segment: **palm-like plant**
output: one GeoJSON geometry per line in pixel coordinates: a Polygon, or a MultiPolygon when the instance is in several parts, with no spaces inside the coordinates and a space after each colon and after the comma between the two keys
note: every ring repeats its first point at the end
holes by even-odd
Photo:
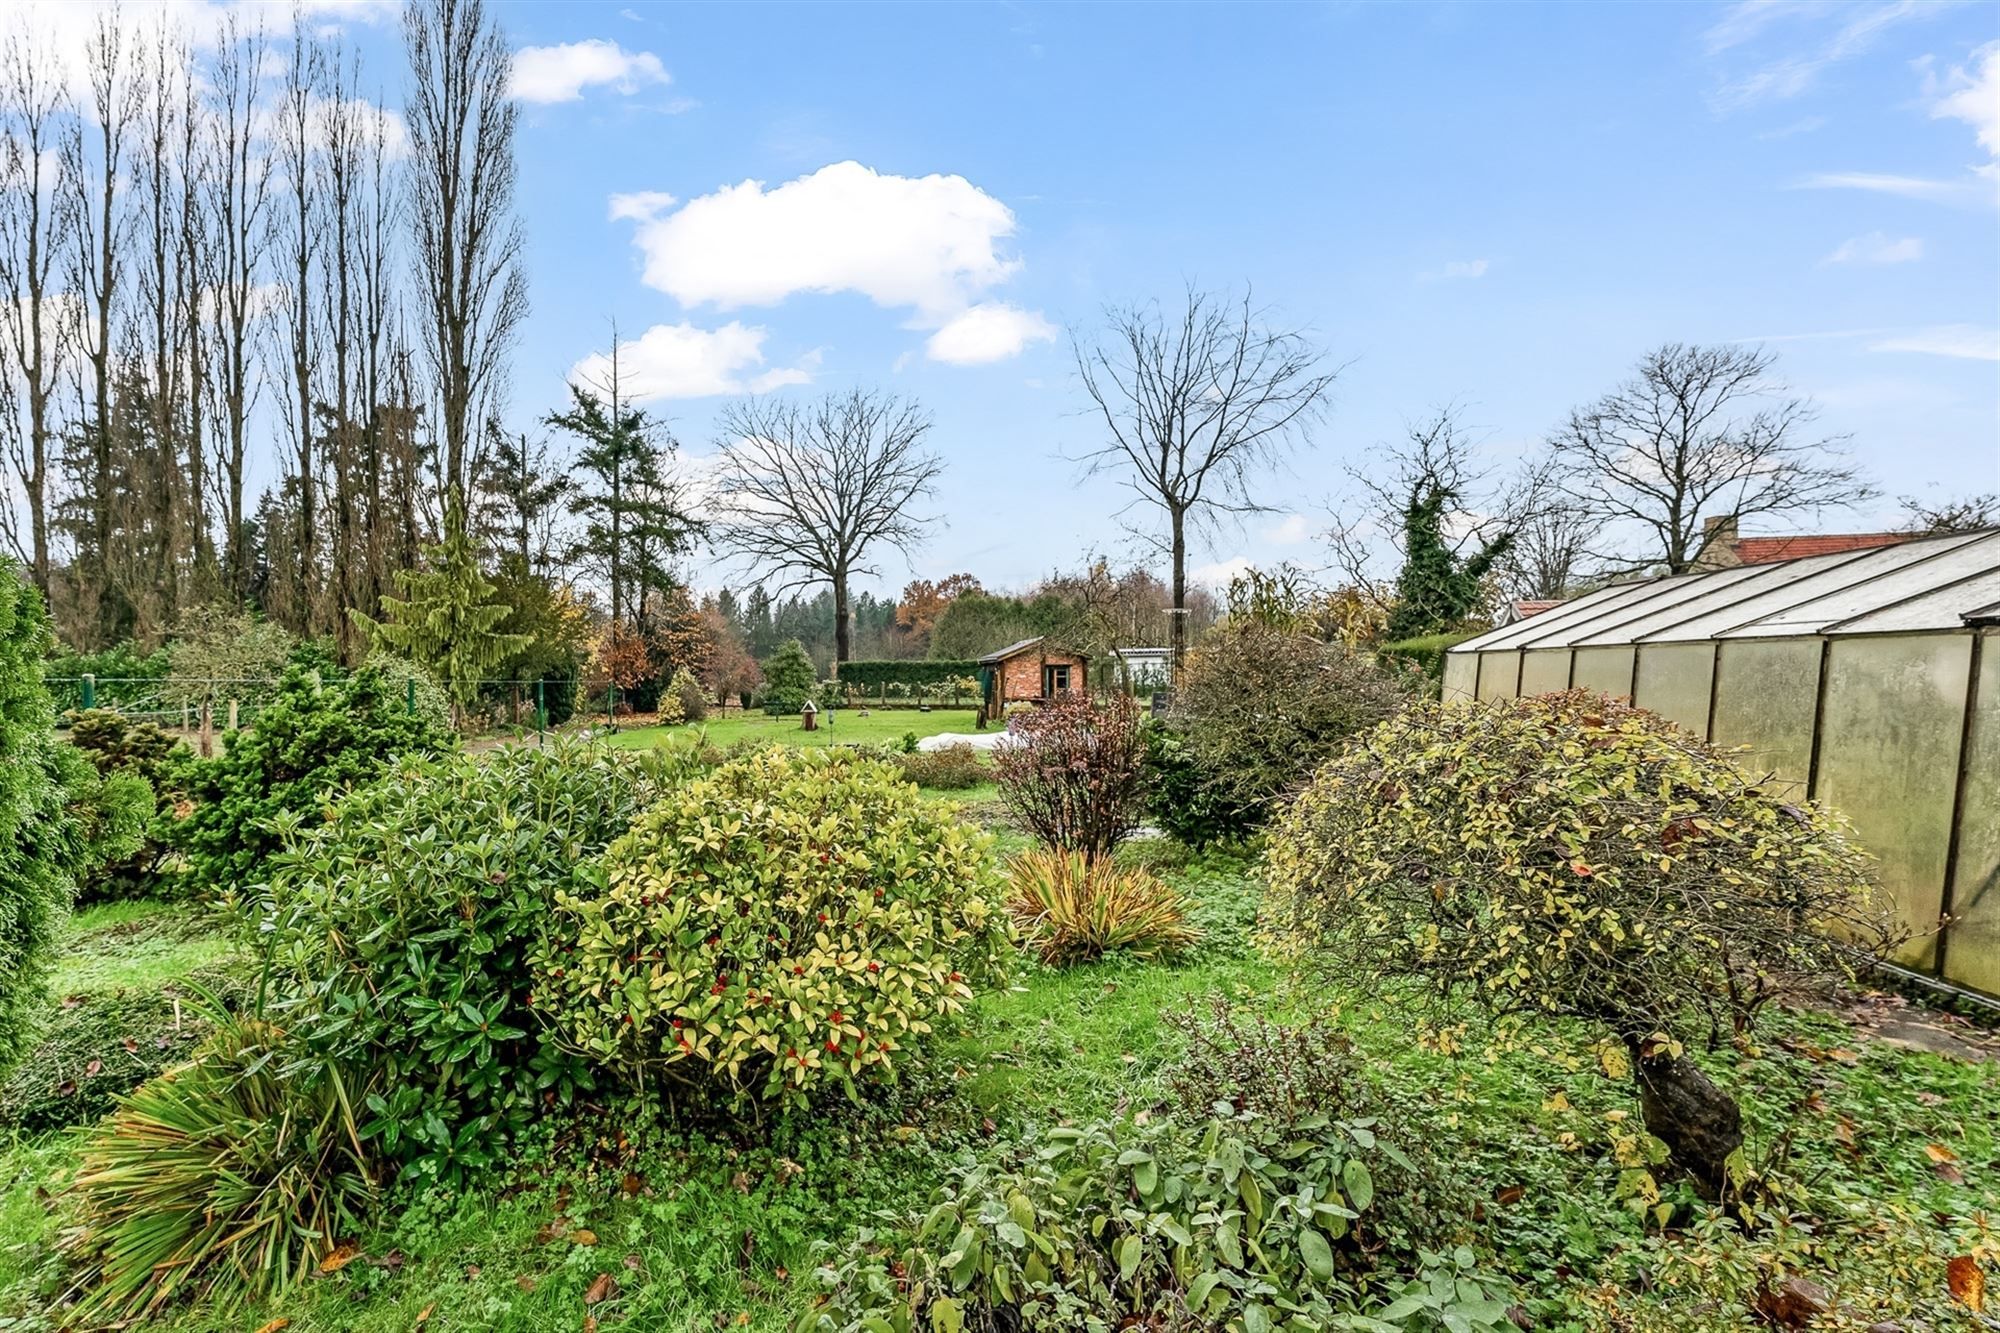
{"type": "Polygon", "coordinates": [[[1041,849],[1022,854],[1012,865],[1009,909],[1022,934],[1049,965],[1061,967],[1087,961],[1121,950],[1145,958],[1177,950],[1199,940],[1201,932],[1186,921],[1183,900],[1172,887],[1144,869],[1119,866],[1108,857],[1092,857],[1083,853],[1041,849]]]}

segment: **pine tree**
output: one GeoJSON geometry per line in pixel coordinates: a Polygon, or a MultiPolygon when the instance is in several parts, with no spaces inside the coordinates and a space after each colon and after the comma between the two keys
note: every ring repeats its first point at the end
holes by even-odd
{"type": "Polygon", "coordinates": [[[809,656],[799,640],[792,638],[779,647],[775,653],[762,664],[766,687],[767,706],[789,712],[798,710],[810,695],[816,683],[817,673],[809,656]]]}
{"type": "Polygon", "coordinates": [[[373,620],[357,611],[351,613],[376,648],[393,651],[437,675],[459,713],[475,698],[483,673],[532,644],[532,635],[501,633],[497,628],[513,609],[495,596],[496,586],[481,572],[462,512],[447,519],[445,540],[426,551],[427,568],[399,571],[395,577],[402,597],[382,597],[382,621],[373,620]]]}

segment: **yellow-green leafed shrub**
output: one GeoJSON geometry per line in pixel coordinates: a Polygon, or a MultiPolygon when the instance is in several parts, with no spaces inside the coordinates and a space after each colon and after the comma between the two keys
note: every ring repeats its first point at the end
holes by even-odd
{"type": "Polygon", "coordinates": [[[920,797],[890,765],[848,752],[774,749],[727,764],[659,801],[607,855],[607,890],[593,897],[560,895],[537,990],[566,1044],[634,1079],[662,1075],[736,1096],[792,1101],[825,1084],[888,1078],[906,1049],[973,996],[974,986],[997,977],[1008,939],[985,836],[920,797]]]}
{"type": "Polygon", "coordinates": [[[1089,961],[1112,951],[1126,951],[1143,958],[1170,952],[1195,942],[1201,933],[1186,922],[1183,900],[1173,888],[1142,868],[1117,866],[1111,859],[1043,849],[1028,852],[1012,863],[1009,908],[1020,930],[1050,966],[1064,966],[1089,961]]]}
{"type": "Polygon", "coordinates": [[[376,1190],[358,1151],[358,1137],[346,1091],[332,1074],[281,1073],[283,1034],[264,1021],[225,1020],[191,1063],[167,1071],[124,1098],[116,1111],[90,1133],[71,1190],[81,1225],[70,1242],[81,1269],[76,1287],[86,1327],[112,1318],[141,1321],[177,1297],[206,1296],[220,1312],[233,1311],[249,1300],[279,1294],[302,1279],[363,1222],[376,1190]]]}
{"type": "Polygon", "coordinates": [[[1605,1066],[1635,1073],[1648,1126],[1706,1184],[1719,1191],[1742,1134],[1735,1104],[1692,1067],[1681,1041],[1747,1026],[1762,1005],[1790,991],[1826,982],[1887,945],[1886,919],[1874,896],[1869,865],[1834,814],[1793,798],[1665,719],[1582,690],[1488,704],[1425,703],[1363,735],[1327,764],[1273,825],[1267,851],[1268,919],[1306,964],[1352,979],[1407,977],[1435,1002],[1464,1000],[1501,1015],[1567,1015],[1600,1024],[1611,1044],[1605,1066]]]}

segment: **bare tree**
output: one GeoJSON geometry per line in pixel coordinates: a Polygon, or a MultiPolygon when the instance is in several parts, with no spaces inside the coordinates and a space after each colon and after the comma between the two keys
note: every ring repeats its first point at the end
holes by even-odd
{"type": "Polygon", "coordinates": [[[513,335],[527,314],[527,289],[520,256],[522,237],[513,208],[517,174],[514,145],[517,111],[507,89],[512,57],[504,37],[482,0],[407,0],[403,28],[412,76],[406,109],[411,149],[411,218],[425,339],[436,388],[439,468],[446,513],[464,519],[475,440],[513,335]]]}
{"type": "Polygon", "coordinates": [[[1505,501],[1505,510],[1511,517],[1514,541],[1501,563],[1502,580],[1511,597],[1528,600],[1559,600],[1572,596],[1597,573],[1597,558],[1591,553],[1601,540],[1604,519],[1572,503],[1550,480],[1551,461],[1545,457],[1530,463],[1505,501]]]}
{"type": "Polygon", "coordinates": [[[45,598],[50,590],[49,482],[56,423],[54,405],[69,325],[64,296],[51,287],[76,194],[58,176],[59,119],[67,104],[61,68],[27,31],[12,31],[0,56],[0,337],[4,337],[8,377],[18,396],[18,409],[6,414],[11,465],[23,489],[27,533],[17,531],[8,510],[11,541],[45,598]]]}
{"type": "Polygon", "coordinates": [[[719,418],[723,449],[715,482],[716,545],[749,561],[760,573],[781,579],[777,592],[825,583],[835,599],[836,662],[851,660],[850,582],[855,576],[879,574],[870,553],[884,546],[907,552],[918,544],[931,521],[915,513],[912,506],[932,495],[944,463],[922,448],[934,424],[918,403],[888,394],[860,389],[803,404],[754,398],[729,404],[719,418]]]}
{"type": "Polygon", "coordinates": [[[1072,332],[1072,347],[1080,378],[1105,424],[1109,442],[1084,456],[1089,472],[1115,472],[1135,493],[1134,503],[1159,510],[1166,524],[1163,543],[1171,558],[1171,658],[1178,665],[1186,647],[1187,557],[1190,526],[1263,509],[1250,495],[1253,478],[1283,457],[1322,408],[1337,371],[1326,367],[1322,353],[1301,331],[1272,327],[1269,312],[1255,307],[1247,290],[1240,299],[1188,288],[1182,309],[1169,314],[1156,302],[1106,310],[1104,330],[1091,342],[1072,332]]]}
{"type": "Polygon", "coordinates": [[[1669,574],[1687,571],[1700,552],[1704,517],[1807,514],[1849,506],[1875,493],[1841,451],[1846,438],[1814,433],[1815,407],[1771,377],[1776,354],[1755,347],[1666,344],[1643,356],[1632,379],[1594,403],[1575,410],[1549,440],[1554,485],[1582,512],[1602,521],[1606,537],[1631,540],[1633,554],[1605,559],[1610,571],[1663,567],[1669,574]]]}
{"type": "Polygon", "coordinates": [[[278,398],[279,416],[291,440],[290,472],[296,489],[297,516],[292,535],[297,546],[291,564],[298,586],[280,590],[280,604],[291,611],[292,627],[310,634],[324,625],[318,582],[321,545],[315,407],[324,376],[320,272],[326,222],[322,205],[317,158],[324,110],[328,55],[324,47],[302,28],[295,34],[272,118],[283,191],[272,224],[281,277],[274,351],[284,367],[287,392],[278,398]]]}
{"type": "Polygon", "coordinates": [[[129,216],[122,188],[128,181],[127,153],[137,108],[125,33],[115,10],[100,13],[87,37],[83,54],[88,106],[68,127],[61,145],[64,178],[72,192],[69,245],[70,289],[85,305],[79,322],[84,362],[82,444],[88,460],[83,472],[87,490],[79,499],[88,511],[77,515],[75,526],[82,540],[78,589],[101,596],[106,582],[100,564],[107,556],[112,538],[114,324],[121,307],[121,280],[129,216]]]}
{"type": "Polygon", "coordinates": [[[1898,497],[1903,513],[1901,530],[1922,536],[1929,536],[1973,532],[2000,527],[2000,494],[1990,492],[1931,500],[1914,496],[1898,497]]]}
{"type": "Polygon", "coordinates": [[[261,28],[242,31],[234,9],[226,15],[209,77],[212,87],[201,207],[212,247],[207,282],[213,339],[207,361],[216,417],[215,462],[222,494],[218,506],[224,526],[225,585],[235,598],[248,594],[251,575],[250,531],[245,504],[250,422],[259,390],[255,350],[265,253],[268,248],[272,166],[260,143],[261,77],[267,43],[261,28]]]}

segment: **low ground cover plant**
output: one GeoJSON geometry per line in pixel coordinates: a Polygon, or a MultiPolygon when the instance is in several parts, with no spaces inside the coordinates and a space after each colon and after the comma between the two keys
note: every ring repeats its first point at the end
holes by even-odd
{"type": "Polygon", "coordinates": [[[1122,952],[1142,959],[1174,953],[1200,939],[1200,931],[1187,922],[1186,906],[1178,892],[1143,867],[1121,865],[1109,858],[1041,848],[1021,854],[1009,867],[1009,908],[1021,937],[1049,966],[1067,966],[1122,952]]]}
{"type": "Polygon", "coordinates": [[[1136,707],[1126,697],[1097,701],[1080,694],[1064,695],[1009,717],[1008,742],[994,751],[994,776],[1010,813],[1046,847],[1107,857],[1138,825],[1143,794],[1144,746],[1136,707]]]}
{"type": "Polygon", "coordinates": [[[539,956],[539,999],[554,1016],[567,1049],[642,1086],[658,1082],[733,1101],[796,1103],[818,1088],[886,1079],[941,1018],[958,1013],[1003,962],[1007,927],[984,837],[924,800],[890,765],[848,750],[771,750],[730,763],[663,796],[608,853],[605,888],[559,893],[548,944],[539,956]]]}
{"type": "Polygon", "coordinates": [[[1455,1005],[1468,1004],[1510,1018],[1568,1016],[1597,1024],[1606,1041],[1599,1058],[1635,1081],[1646,1127],[1710,1198],[1738,1191],[1747,1177],[1741,1109],[1686,1053],[1697,1038],[1716,1043],[1743,1031],[1769,1001],[1835,980],[1890,942],[1866,862],[1830,812],[1794,804],[1739,769],[1730,757],[1653,715],[1584,690],[1486,705],[1423,704],[1371,732],[1326,766],[1274,828],[1267,857],[1274,927],[1306,968],[1363,981],[1414,977],[1431,1009],[1432,1034],[1449,1044],[1455,1005]]]}
{"type": "Polygon", "coordinates": [[[1051,1129],[1033,1152],[1006,1166],[976,1166],[956,1172],[918,1219],[864,1236],[852,1250],[832,1252],[815,1275],[821,1296],[797,1323],[799,1333],[1008,1328],[1058,1330],[1189,1324],[1264,1333],[1279,1326],[1306,1331],[1366,1327],[1471,1330],[1506,1326],[1506,1288],[1463,1250],[1453,1257],[1385,1251],[1372,1228],[1380,1209],[1375,1168],[1401,1154],[1370,1125],[1312,1117],[1287,1126],[1245,1115],[1189,1121],[1125,1117],[1051,1129]]]}

